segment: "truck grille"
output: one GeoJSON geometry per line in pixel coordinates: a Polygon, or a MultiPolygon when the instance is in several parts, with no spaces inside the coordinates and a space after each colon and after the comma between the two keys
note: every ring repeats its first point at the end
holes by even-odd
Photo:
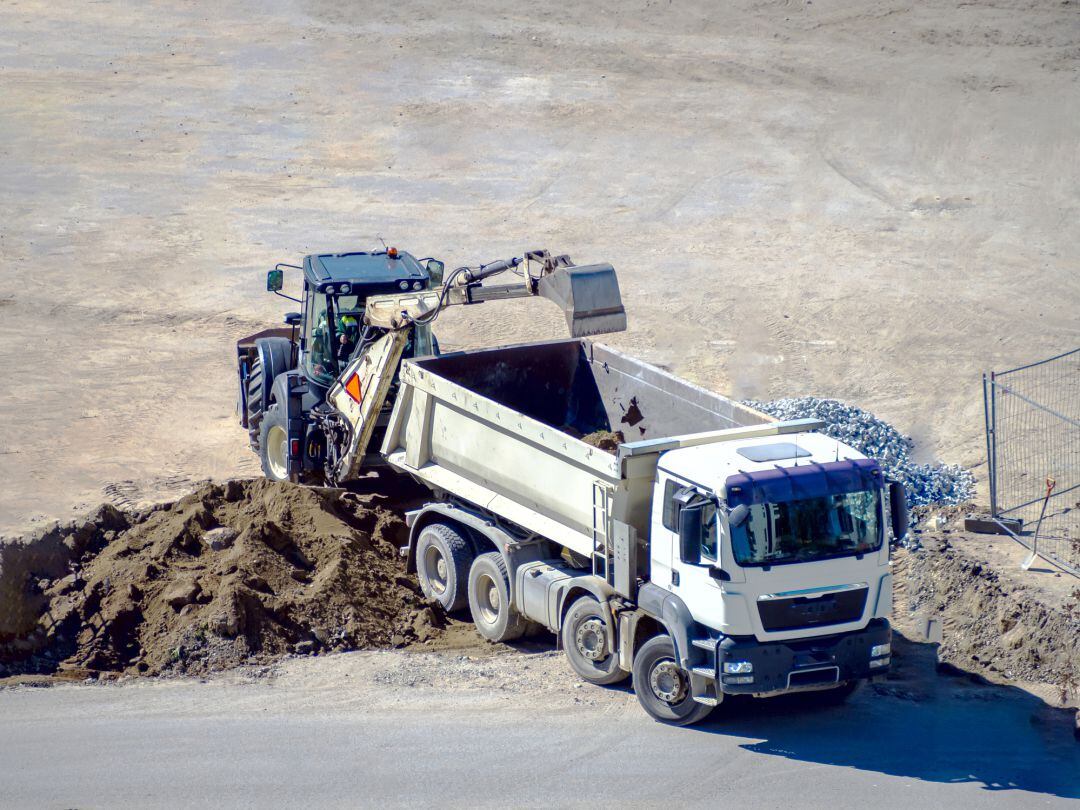
{"type": "Polygon", "coordinates": [[[804,596],[763,600],[758,603],[759,613],[764,630],[773,632],[808,628],[856,621],[862,616],[869,588],[863,587],[814,598],[804,596]]]}

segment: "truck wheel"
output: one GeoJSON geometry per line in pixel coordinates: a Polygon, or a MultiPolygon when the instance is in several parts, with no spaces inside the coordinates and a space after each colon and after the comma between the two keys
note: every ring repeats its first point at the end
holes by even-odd
{"type": "Polygon", "coordinates": [[[639,702],[648,714],[658,721],[672,725],[683,726],[697,723],[709,715],[713,707],[694,701],[690,693],[690,683],[688,673],[680,667],[676,659],[674,645],[669,635],[661,634],[646,641],[637,651],[633,664],[633,686],[639,702]]]}
{"type": "Polygon", "coordinates": [[[261,420],[259,450],[262,467],[265,476],[271,480],[280,481],[289,481],[288,466],[288,432],[284,409],[274,402],[269,408],[261,420]]]}
{"type": "Polygon", "coordinates": [[[469,575],[468,598],[473,620],[479,632],[487,639],[497,642],[509,641],[522,637],[528,626],[527,620],[514,610],[510,603],[509,577],[501,553],[496,551],[479,555],[473,563],[469,575]]]}
{"type": "Polygon", "coordinates": [[[247,381],[246,413],[250,447],[256,452],[260,452],[261,424],[264,415],[262,407],[263,371],[261,360],[256,356],[252,362],[247,381]]]}
{"type": "Polygon", "coordinates": [[[446,524],[434,523],[423,528],[417,540],[416,555],[417,574],[424,595],[437,602],[448,612],[460,610],[468,603],[468,587],[469,571],[474,555],[471,545],[459,532],[446,524]]]}
{"type": "Polygon", "coordinates": [[[573,603],[565,615],[560,632],[561,642],[572,669],[585,680],[595,685],[609,685],[623,680],[630,674],[619,667],[618,653],[608,652],[609,641],[607,628],[600,603],[592,596],[582,596],[573,603]]]}

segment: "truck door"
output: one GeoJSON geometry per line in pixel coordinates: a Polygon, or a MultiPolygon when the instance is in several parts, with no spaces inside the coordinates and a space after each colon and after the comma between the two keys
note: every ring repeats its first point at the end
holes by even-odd
{"type": "Polygon", "coordinates": [[[668,590],[674,590],[677,573],[673,576],[678,559],[677,543],[678,521],[674,498],[677,491],[685,485],[662,471],[656,483],[656,494],[653,500],[653,511],[650,529],[650,581],[658,586],[668,590]]]}

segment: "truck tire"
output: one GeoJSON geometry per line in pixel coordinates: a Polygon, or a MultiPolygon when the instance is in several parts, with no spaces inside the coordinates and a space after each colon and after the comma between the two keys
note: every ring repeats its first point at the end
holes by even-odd
{"type": "Polygon", "coordinates": [[[448,612],[460,610],[468,603],[468,590],[469,572],[474,556],[472,546],[464,536],[449,525],[434,522],[422,529],[417,540],[416,553],[416,565],[419,582],[424,595],[437,602],[448,612]]]}
{"type": "Polygon", "coordinates": [[[261,464],[265,477],[277,481],[285,481],[290,480],[288,472],[288,433],[287,422],[284,410],[278,403],[273,403],[261,419],[259,449],[261,464]]]}
{"type": "Polygon", "coordinates": [[[610,647],[618,648],[606,638],[608,632],[600,603],[593,596],[582,596],[573,602],[563,619],[560,635],[562,645],[572,669],[587,682],[598,685],[610,685],[626,679],[630,674],[619,667],[618,652],[613,653],[605,650],[610,647]]]}
{"type": "Polygon", "coordinates": [[[473,562],[469,573],[468,598],[473,620],[479,632],[487,639],[497,642],[511,641],[522,636],[528,627],[529,622],[513,608],[510,602],[509,579],[504,561],[500,552],[495,551],[479,555],[473,562]]]}
{"type": "Polygon", "coordinates": [[[688,673],[680,667],[676,659],[674,645],[669,635],[659,634],[646,641],[636,652],[633,664],[633,686],[639,702],[648,714],[658,721],[671,725],[682,726],[694,724],[706,718],[714,708],[694,701],[691,696],[688,673]]]}
{"type": "Polygon", "coordinates": [[[250,446],[256,453],[260,452],[261,430],[261,425],[264,415],[262,403],[263,393],[263,370],[261,361],[257,355],[252,362],[246,385],[246,415],[250,446]]]}

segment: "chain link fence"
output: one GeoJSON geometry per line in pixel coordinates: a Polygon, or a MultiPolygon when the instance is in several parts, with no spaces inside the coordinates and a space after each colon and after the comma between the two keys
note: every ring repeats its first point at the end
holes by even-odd
{"type": "Polygon", "coordinates": [[[984,401],[990,478],[991,510],[994,519],[1021,543],[1071,573],[1080,577],[1080,348],[1070,352],[1011,370],[984,375],[984,401]]]}

